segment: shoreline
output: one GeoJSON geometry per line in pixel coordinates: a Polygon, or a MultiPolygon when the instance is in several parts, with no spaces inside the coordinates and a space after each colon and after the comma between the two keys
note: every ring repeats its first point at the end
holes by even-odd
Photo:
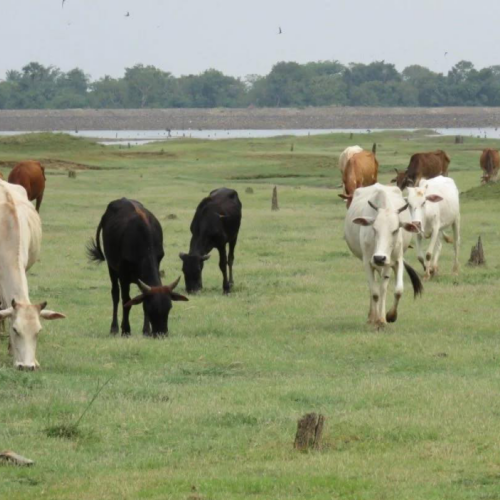
{"type": "Polygon", "coordinates": [[[470,107],[440,108],[380,108],[358,107],[354,108],[326,107],[301,109],[293,108],[213,109],[178,109],[102,110],[86,109],[64,110],[0,110],[0,131],[27,131],[106,130],[226,130],[346,129],[382,129],[467,128],[500,127],[500,108],[474,108],[470,107]]]}

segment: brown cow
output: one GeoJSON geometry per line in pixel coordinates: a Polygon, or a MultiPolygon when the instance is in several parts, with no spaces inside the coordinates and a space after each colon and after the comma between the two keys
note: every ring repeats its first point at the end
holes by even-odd
{"type": "Polygon", "coordinates": [[[450,159],[446,153],[440,149],[434,152],[418,153],[412,155],[408,168],[404,171],[399,171],[395,169],[397,175],[395,179],[391,180],[392,183],[396,183],[398,187],[402,190],[409,186],[418,186],[422,178],[430,179],[440,175],[447,176],[450,159]]]}
{"type": "Polygon", "coordinates": [[[483,150],[483,152],[480,158],[480,166],[484,173],[482,179],[482,183],[495,182],[497,179],[500,167],[500,155],[498,151],[493,149],[488,148],[483,150]]]}
{"type": "Polygon", "coordinates": [[[36,210],[39,212],[44,193],[45,185],[45,174],[44,167],[37,161],[25,161],[16,165],[9,174],[8,182],[12,184],[16,184],[20,185],[26,189],[27,194],[29,201],[36,200],[36,210]]]}
{"type": "Polygon", "coordinates": [[[371,186],[377,182],[378,170],[379,165],[374,153],[366,151],[362,151],[353,155],[347,163],[343,176],[344,193],[338,196],[346,200],[348,209],[351,204],[355,189],[361,187],[371,186]]]}

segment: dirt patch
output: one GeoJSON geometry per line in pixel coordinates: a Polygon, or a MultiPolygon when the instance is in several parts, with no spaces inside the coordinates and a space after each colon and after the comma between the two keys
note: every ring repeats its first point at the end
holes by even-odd
{"type": "Polygon", "coordinates": [[[402,128],[495,127],[500,124],[500,108],[468,108],[464,107],[446,108],[381,108],[359,107],[298,108],[279,109],[275,108],[240,109],[177,109],[113,110],[78,109],[74,110],[0,110],[0,131],[57,131],[80,130],[191,130],[203,129],[222,130],[247,129],[271,129],[275,130],[298,129],[337,129],[345,128],[364,129],[387,128],[395,129],[402,128]]]}

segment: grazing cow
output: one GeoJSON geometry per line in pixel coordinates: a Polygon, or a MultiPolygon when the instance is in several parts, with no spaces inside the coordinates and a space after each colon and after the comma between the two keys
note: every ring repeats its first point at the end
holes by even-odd
{"type": "Polygon", "coordinates": [[[168,318],[172,305],[172,301],[185,301],[189,299],[173,291],[181,278],[166,286],[162,286],[159,265],[164,256],[162,228],[156,217],[138,201],[124,198],[110,202],[98,226],[95,240],[91,240],[87,248],[88,257],[91,261],[100,262],[107,261],[112,287],[113,314],[110,333],[114,334],[118,333],[118,318],[117,313],[121,288],[123,311],[121,330],[122,336],[128,336],[131,332],[129,317],[131,306],[143,303],[144,316],[143,335],[156,337],[168,334],[168,318]],[[130,283],[136,283],[142,293],[133,299],[130,298],[130,283]],[[101,248],[100,237],[102,231],[104,253],[101,248]]]}
{"type": "Polygon", "coordinates": [[[341,175],[343,177],[344,172],[348,162],[354,154],[364,151],[361,147],[356,145],[357,146],[351,146],[346,148],[340,155],[338,164],[341,175]]]}
{"type": "Polygon", "coordinates": [[[33,370],[39,367],[36,355],[37,337],[42,328],[40,322],[40,318],[52,320],[64,318],[63,314],[45,309],[47,303],[31,304],[29,294],[26,272],[37,260],[39,256],[42,234],[40,217],[33,206],[28,200],[24,189],[16,185],[11,185],[4,181],[0,180],[0,299],[3,307],[8,307],[0,311],[0,321],[10,317],[10,335],[9,350],[13,355],[15,368],[33,370]]]}
{"type": "Polygon", "coordinates": [[[12,184],[17,184],[22,186],[25,188],[29,201],[36,200],[36,209],[39,213],[44,193],[45,185],[45,168],[37,161],[25,161],[18,164],[13,168],[8,177],[8,182],[12,184]]]}
{"type": "Polygon", "coordinates": [[[357,188],[370,186],[377,182],[379,164],[373,152],[362,151],[362,152],[354,154],[347,163],[343,176],[344,194],[338,195],[342,198],[345,199],[347,208],[349,208],[353,198],[354,192],[357,188]]]}
{"type": "Polygon", "coordinates": [[[434,152],[418,153],[412,155],[408,168],[404,171],[399,171],[395,169],[397,176],[390,181],[395,184],[402,190],[409,186],[418,186],[422,178],[426,179],[430,179],[440,175],[447,176],[450,159],[446,153],[440,149],[434,152]]]}
{"type": "Polygon", "coordinates": [[[498,151],[494,149],[487,148],[483,150],[483,152],[480,158],[480,165],[483,172],[482,183],[494,182],[497,180],[500,167],[500,155],[498,151]]]}
{"type": "Polygon", "coordinates": [[[180,252],[179,256],[183,262],[183,271],[187,293],[197,292],[202,289],[202,273],[204,262],[209,259],[209,252],[215,247],[219,253],[219,266],[223,276],[223,293],[228,294],[233,284],[233,273],[234,251],[237,241],[242,215],[242,205],[235,189],[221,188],[211,192],[209,196],[203,199],[198,206],[190,227],[192,235],[188,254],[180,252]],[[229,253],[226,257],[226,247],[229,243],[229,253]],[[227,267],[229,267],[229,280],[227,274],[227,267]]]}
{"type": "Polygon", "coordinates": [[[438,261],[442,246],[441,238],[446,237],[443,230],[451,226],[454,234],[454,261],[453,272],[458,274],[459,266],[458,258],[460,241],[460,224],[459,193],[455,183],[451,178],[440,176],[427,180],[422,180],[418,188],[408,188],[408,201],[413,224],[419,228],[419,233],[417,237],[417,248],[418,258],[425,270],[425,280],[438,273],[438,261]],[[424,259],[422,244],[422,237],[431,239],[424,259]]]}
{"type": "Polygon", "coordinates": [[[404,199],[399,188],[386,186],[378,183],[372,186],[357,189],[345,219],[345,239],[352,253],[363,261],[369,284],[370,298],[369,323],[382,327],[388,322],[395,322],[397,318],[397,310],[399,301],[403,293],[403,268],[408,272],[413,286],[415,297],[423,292],[422,284],[415,270],[404,261],[403,256],[411,241],[412,233],[418,232],[417,227],[410,222],[410,216],[407,210],[408,205],[404,199]],[[386,298],[391,269],[395,276],[395,298],[394,305],[386,315],[386,298]],[[376,281],[376,273],[379,273],[379,282],[376,281]]]}

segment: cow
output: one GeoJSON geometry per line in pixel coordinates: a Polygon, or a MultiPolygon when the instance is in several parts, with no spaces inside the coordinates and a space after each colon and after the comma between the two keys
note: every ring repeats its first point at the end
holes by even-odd
{"type": "Polygon", "coordinates": [[[205,261],[209,259],[211,250],[215,247],[219,253],[219,266],[223,276],[223,293],[228,295],[234,283],[233,274],[234,252],[241,223],[242,213],[242,205],[235,189],[221,188],[213,191],[199,203],[190,227],[192,236],[190,242],[189,253],[180,253],[179,256],[183,263],[182,268],[187,293],[196,293],[202,289],[202,272],[205,261]],[[226,257],[226,245],[229,245],[229,253],[226,257]],[[229,270],[229,280],[227,274],[227,266],[229,270]]]}
{"type": "Polygon", "coordinates": [[[451,226],[453,230],[454,258],[453,273],[457,274],[459,270],[460,220],[459,193],[456,184],[451,178],[440,176],[427,180],[422,180],[418,188],[408,188],[408,200],[412,223],[420,229],[417,238],[417,249],[418,259],[421,263],[425,272],[424,279],[429,279],[438,273],[438,261],[442,246],[441,238],[443,237],[448,240],[444,233],[445,229],[451,226]],[[430,238],[430,243],[424,258],[422,247],[422,237],[430,238]]]}
{"type": "Polygon", "coordinates": [[[370,295],[370,305],[368,322],[381,328],[388,322],[396,322],[398,314],[397,308],[403,293],[403,272],[405,268],[411,279],[415,297],[422,293],[423,287],[416,271],[404,261],[403,256],[409,245],[413,234],[418,232],[418,228],[410,222],[410,216],[407,210],[408,205],[398,187],[384,186],[378,183],[371,186],[358,188],[354,194],[353,200],[345,218],[345,239],[351,252],[362,261],[368,278],[370,295]],[[386,298],[391,269],[394,273],[395,281],[394,305],[386,315],[386,298]],[[379,281],[376,280],[376,272],[379,276],[379,281]]]}
{"type": "Polygon", "coordinates": [[[4,309],[0,310],[0,321],[10,317],[9,350],[13,354],[14,366],[19,369],[36,370],[40,365],[36,358],[37,337],[42,329],[40,319],[54,320],[65,318],[63,314],[46,309],[47,302],[32,304],[30,300],[26,273],[39,258],[42,235],[41,220],[33,205],[29,202],[25,191],[22,187],[0,180],[0,300],[4,309]]]}
{"type": "Polygon", "coordinates": [[[484,149],[480,158],[480,166],[483,171],[482,183],[495,182],[497,180],[500,167],[500,155],[498,150],[488,148],[484,149]]]}
{"type": "Polygon", "coordinates": [[[347,163],[346,167],[343,174],[343,179],[344,193],[339,195],[341,198],[345,199],[347,208],[349,208],[351,204],[355,190],[360,187],[366,187],[375,184],[377,181],[379,164],[373,152],[362,151],[353,155],[347,163]]]}
{"type": "Polygon", "coordinates": [[[422,178],[429,179],[441,175],[447,176],[450,159],[448,155],[443,150],[438,150],[434,152],[417,153],[411,156],[410,162],[406,171],[399,171],[395,169],[396,173],[396,177],[390,181],[396,184],[402,191],[409,186],[418,186],[422,178]]]}
{"type": "Polygon", "coordinates": [[[36,211],[39,213],[44,193],[46,177],[45,176],[45,168],[37,161],[23,161],[15,166],[11,171],[8,177],[8,183],[20,185],[25,188],[29,201],[36,200],[36,211]]]}
{"type": "Polygon", "coordinates": [[[111,290],[113,309],[110,334],[118,334],[118,307],[121,289],[123,312],[121,327],[121,336],[129,336],[131,332],[129,317],[131,306],[142,303],[144,315],[143,334],[147,336],[159,337],[168,335],[168,319],[173,301],[187,301],[188,299],[174,291],[181,277],[166,287],[162,285],[160,274],[160,264],[164,256],[163,239],[163,231],[157,218],[138,201],[124,198],[113,201],[109,204],[98,226],[95,239],[91,239],[87,247],[88,260],[99,263],[107,261],[110,279],[112,286],[111,290]],[[132,300],[130,296],[130,283],[137,284],[141,293],[132,300]],[[101,246],[101,232],[104,250],[101,246]]]}
{"type": "Polygon", "coordinates": [[[342,177],[343,177],[344,171],[348,162],[353,155],[357,153],[362,152],[363,150],[360,146],[356,145],[357,146],[352,146],[348,147],[340,154],[338,164],[339,169],[342,177]]]}

